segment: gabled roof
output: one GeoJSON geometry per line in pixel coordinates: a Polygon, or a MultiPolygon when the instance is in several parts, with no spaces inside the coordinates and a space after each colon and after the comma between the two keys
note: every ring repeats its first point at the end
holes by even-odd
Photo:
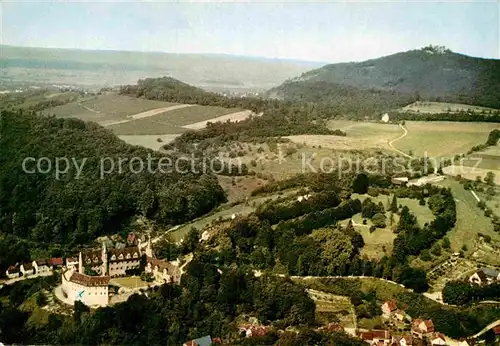
{"type": "Polygon", "coordinates": [[[427,329],[427,332],[434,332],[435,329],[432,320],[425,320],[424,323],[427,329]]]}
{"type": "Polygon", "coordinates": [[[391,338],[390,333],[389,331],[385,330],[373,330],[371,331],[374,339],[389,339],[391,338]]]}
{"type": "Polygon", "coordinates": [[[27,263],[23,263],[22,265],[24,269],[24,270],[29,271],[29,270],[33,270],[33,266],[31,262],[25,262],[27,263]]]}
{"type": "Polygon", "coordinates": [[[14,266],[9,266],[7,270],[8,273],[19,273],[19,269],[20,270],[18,265],[14,266]]]}
{"type": "Polygon", "coordinates": [[[361,339],[366,341],[367,340],[373,340],[373,333],[371,332],[361,332],[359,336],[360,336],[361,339]]]}
{"type": "Polygon", "coordinates": [[[83,286],[90,287],[101,287],[108,286],[110,280],[110,276],[91,276],[83,274],[81,274],[77,272],[73,272],[69,280],[71,282],[79,284],[83,286]]]}
{"type": "Polygon", "coordinates": [[[41,266],[48,265],[48,261],[44,259],[38,259],[40,260],[35,260],[36,264],[39,266],[41,266]]]}
{"type": "Polygon", "coordinates": [[[394,300],[390,300],[388,301],[387,301],[383,304],[386,305],[388,307],[391,312],[397,309],[397,302],[394,300]]]}
{"type": "Polygon", "coordinates": [[[53,266],[59,265],[63,265],[63,258],[61,257],[55,257],[48,260],[49,264],[51,264],[53,266]]]}

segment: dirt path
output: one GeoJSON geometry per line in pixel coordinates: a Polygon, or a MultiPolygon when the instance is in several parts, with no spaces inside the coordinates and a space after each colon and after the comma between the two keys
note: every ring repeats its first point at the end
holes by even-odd
{"type": "Polygon", "coordinates": [[[393,143],[405,137],[408,133],[407,129],[402,125],[400,123],[399,125],[403,130],[404,132],[405,133],[400,136],[390,141],[388,144],[392,149],[398,152],[404,156],[408,158],[412,158],[413,157],[409,155],[398,149],[393,146],[393,143]]]}
{"type": "Polygon", "coordinates": [[[480,199],[475,192],[476,191],[470,190],[471,193],[477,201],[478,202],[480,202],[480,199]]]}
{"type": "Polygon", "coordinates": [[[100,111],[98,111],[89,107],[88,107],[84,105],[79,102],[78,101],[78,106],[79,106],[91,112],[98,114],[100,114],[100,111]]]}

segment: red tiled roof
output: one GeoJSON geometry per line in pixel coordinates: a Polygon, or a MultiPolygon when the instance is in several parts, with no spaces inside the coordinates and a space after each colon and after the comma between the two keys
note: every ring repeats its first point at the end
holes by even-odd
{"type": "Polygon", "coordinates": [[[394,300],[388,300],[390,301],[386,301],[384,305],[388,305],[387,306],[391,312],[397,309],[397,302],[394,300]]]}
{"type": "Polygon", "coordinates": [[[183,344],[183,346],[198,346],[196,342],[197,341],[191,340],[183,344]]]}
{"type": "Polygon", "coordinates": [[[99,287],[108,286],[110,280],[110,276],[91,276],[74,272],[71,276],[69,280],[71,282],[72,282],[88,287],[99,287]]]}
{"type": "Polygon", "coordinates": [[[376,339],[390,339],[390,332],[386,330],[372,330],[373,338],[376,339]]]}
{"type": "Polygon", "coordinates": [[[59,265],[63,265],[63,258],[61,257],[55,257],[57,258],[52,258],[49,260],[49,264],[51,264],[53,266],[59,265]]]}
{"type": "Polygon", "coordinates": [[[373,333],[371,332],[361,332],[360,334],[360,338],[363,340],[373,340],[373,333]]]}
{"type": "Polygon", "coordinates": [[[439,338],[445,341],[446,341],[445,336],[443,333],[434,333],[432,336],[432,338],[433,340],[439,338]]]}
{"type": "Polygon", "coordinates": [[[432,320],[425,320],[424,323],[427,329],[427,332],[434,332],[435,329],[432,320]]]}
{"type": "Polygon", "coordinates": [[[497,326],[493,328],[493,333],[494,331],[495,335],[500,335],[500,326],[497,326]]]}

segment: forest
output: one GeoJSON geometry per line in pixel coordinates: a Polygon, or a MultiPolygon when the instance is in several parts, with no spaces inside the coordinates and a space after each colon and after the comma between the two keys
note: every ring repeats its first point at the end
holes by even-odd
{"type": "Polygon", "coordinates": [[[123,170],[110,171],[110,174],[101,175],[104,157],[107,162],[116,162],[121,158],[136,158],[134,162],[151,160],[155,163],[160,159],[160,155],[148,149],[124,143],[107,130],[93,123],[86,123],[80,120],[38,116],[33,113],[19,111],[15,112],[3,112],[0,124],[0,152],[0,227],[2,231],[0,247],[6,250],[0,254],[0,270],[4,271],[6,266],[29,258],[29,249],[54,247],[59,244],[66,248],[75,249],[101,235],[119,233],[125,231],[135,216],[145,216],[161,225],[171,225],[181,223],[206,213],[226,200],[225,194],[214,176],[207,174],[197,174],[201,169],[190,171],[190,163],[181,161],[183,174],[171,170],[167,173],[156,170],[140,169],[139,165],[122,165],[123,170]],[[64,174],[55,175],[54,168],[56,158],[66,158],[81,165],[81,173],[76,165],[70,165],[64,174]],[[34,163],[29,168],[30,173],[24,170],[23,163],[26,157],[47,158],[37,170],[34,163]]]}

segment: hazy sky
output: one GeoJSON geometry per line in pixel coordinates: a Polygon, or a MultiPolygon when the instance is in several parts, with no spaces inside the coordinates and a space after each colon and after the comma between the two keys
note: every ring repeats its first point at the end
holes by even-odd
{"type": "Polygon", "coordinates": [[[45,47],[155,51],[187,53],[220,53],[320,61],[326,62],[357,61],[401,51],[418,48],[431,44],[444,45],[455,51],[475,56],[500,58],[500,1],[438,2],[317,2],[313,3],[299,2],[222,3],[218,2],[191,3],[145,2],[83,2],[61,3],[50,2],[40,3],[16,1],[2,4],[2,43],[6,44],[45,47]]]}

